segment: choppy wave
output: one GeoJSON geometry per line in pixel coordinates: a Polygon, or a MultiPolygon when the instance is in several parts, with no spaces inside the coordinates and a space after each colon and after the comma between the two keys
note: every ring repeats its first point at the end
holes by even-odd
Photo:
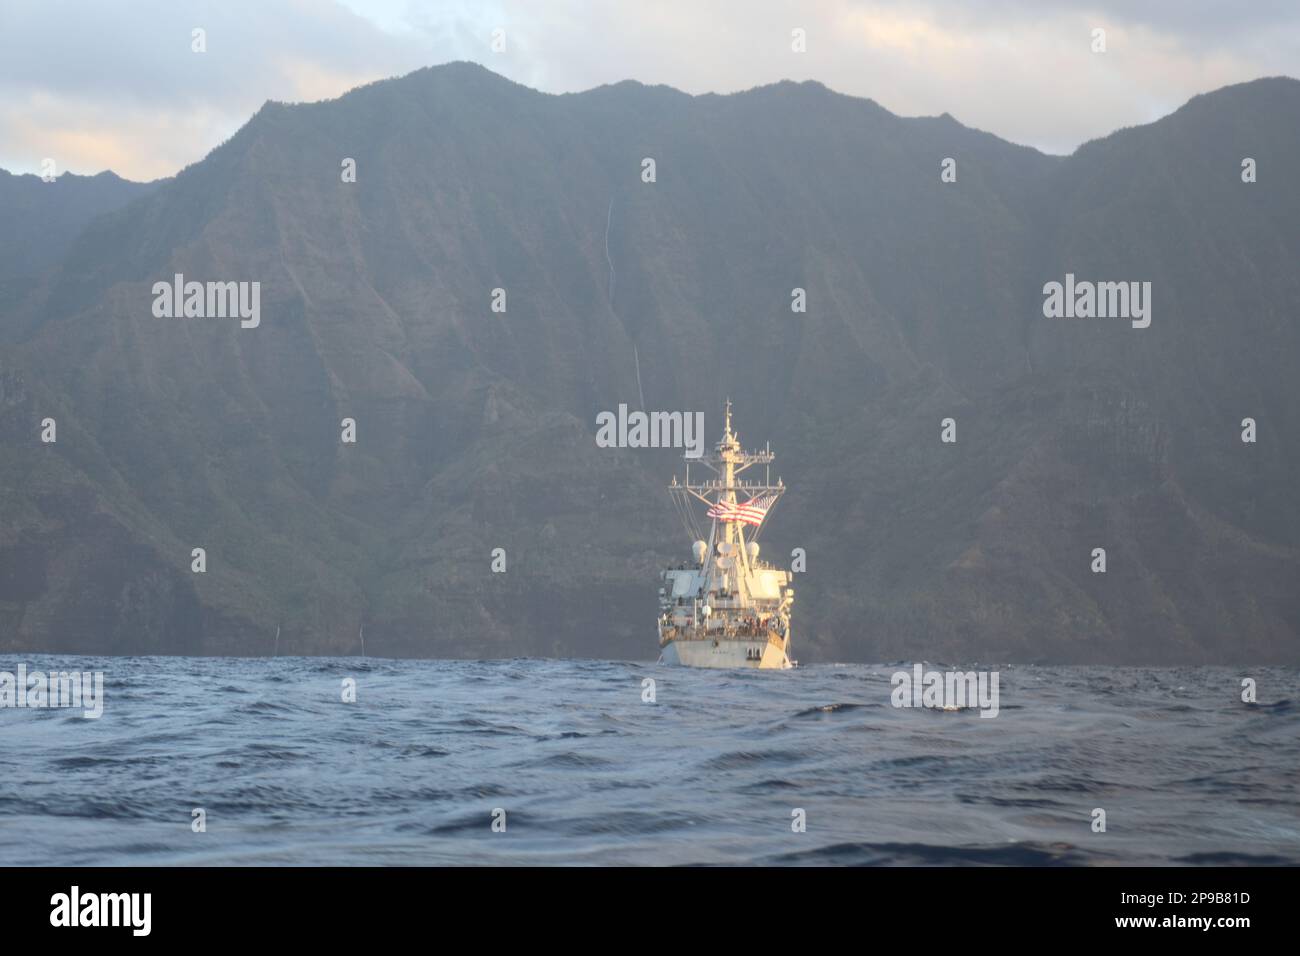
{"type": "MultiPolygon", "coordinates": [[[[105,713],[95,721],[71,711],[0,709],[0,864],[686,864],[859,865],[1300,864],[1300,672],[1284,669],[1002,667],[998,717],[891,707],[890,665],[813,666],[786,673],[696,671],[622,662],[520,660],[485,662],[300,659],[24,658],[29,669],[100,670],[105,673],[105,713]],[[1239,698],[1242,676],[1256,679],[1260,702],[1246,705],[1239,698]],[[1106,833],[1092,832],[1094,808],[1106,810],[1106,833]],[[356,702],[342,701],[343,679],[356,680],[356,702]],[[197,808],[206,814],[206,833],[191,829],[197,808]],[[653,703],[643,700],[645,679],[655,680],[653,703]]],[[[20,659],[0,656],[0,670],[15,671],[20,659]]]]}

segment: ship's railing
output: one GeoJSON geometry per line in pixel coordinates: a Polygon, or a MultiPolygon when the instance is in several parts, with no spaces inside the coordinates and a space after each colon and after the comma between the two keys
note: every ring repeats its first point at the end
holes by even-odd
{"type": "Polygon", "coordinates": [[[785,490],[782,484],[773,485],[755,480],[735,479],[729,484],[721,479],[711,479],[702,481],[692,482],[688,485],[684,483],[669,486],[669,490],[691,489],[700,491],[709,490],[765,490],[770,491],[785,490]]]}
{"type": "Polygon", "coordinates": [[[660,627],[660,647],[672,640],[751,640],[765,637],[767,642],[783,646],[783,633],[772,627],[760,626],[752,629],[724,628],[709,629],[702,625],[694,627],[687,625],[675,625],[660,627]]]}

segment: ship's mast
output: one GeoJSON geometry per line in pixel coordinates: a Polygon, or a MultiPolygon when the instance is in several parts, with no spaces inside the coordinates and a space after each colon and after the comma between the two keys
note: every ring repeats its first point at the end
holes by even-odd
{"type": "MultiPolygon", "coordinates": [[[[723,469],[722,476],[725,490],[723,494],[727,503],[736,504],[735,488],[735,457],[739,449],[739,444],[731,428],[731,403],[729,397],[726,402],[724,433],[719,446],[719,455],[723,469]]],[[[725,540],[733,544],[739,543],[743,544],[743,537],[740,533],[737,522],[724,522],[726,536],[725,540]]]]}
{"type": "MultiPolygon", "coordinates": [[[[689,469],[685,482],[679,484],[675,476],[669,490],[681,504],[689,533],[696,531],[692,511],[692,497],[710,508],[720,501],[735,506],[738,492],[743,492],[750,498],[760,495],[772,495],[772,506],[786,488],[780,480],[773,486],[768,476],[762,483],[743,480],[737,476],[755,464],[769,465],[774,457],[769,447],[757,452],[744,452],[732,427],[730,399],[726,403],[722,439],[715,445],[714,454],[696,459],[715,473],[717,479],[691,483],[689,469]]],[[[733,592],[742,600],[748,597],[745,585],[751,569],[744,531],[739,522],[714,519],[707,538],[707,549],[701,569],[705,574],[705,591],[722,590],[733,592]],[[724,567],[719,567],[718,556],[723,558],[724,567]]],[[[753,528],[751,538],[760,530],[761,525],[753,528]]]]}

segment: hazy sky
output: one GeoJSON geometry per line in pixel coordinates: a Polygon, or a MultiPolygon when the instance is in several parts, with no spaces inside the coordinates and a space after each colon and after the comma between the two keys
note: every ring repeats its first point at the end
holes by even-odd
{"type": "Polygon", "coordinates": [[[55,158],[58,171],[92,173],[108,168],[136,180],[171,175],[229,137],[265,100],[300,101],[336,97],[355,85],[452,60],[472,60],[524,84],[549,92],[569,92],[626,79],[668,84],[691,93],[735,91],[783,79],[816,79],[841,92],[870,97],[904,116],[950,113],[962,122],[1050,152],[1069,152],[1085,140],[1167,114],[1197,93],[1265,75],[1300,76],[1300,0],[816,0],[800,3],[773,0],[127,0],[0,0],[0,168],[38,173],[43,157],[55,158]],[[1107,52],[1092,53],[1093,29],[1105,28],[1107,52]],[[205,29],[207,52],[191,52],[191,32],[205,29]],[[806,53],[791,51],[793,29],[806,30],[806,53]],[[492,52],[492,32],[505,30],[506,51],[492,52]]]}

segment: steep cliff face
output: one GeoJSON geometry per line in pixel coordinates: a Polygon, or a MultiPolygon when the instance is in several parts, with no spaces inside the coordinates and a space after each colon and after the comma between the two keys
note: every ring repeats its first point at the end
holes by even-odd
{"type": "Polygon", "coordinates": [[[56,273],[0,312],[0,649],[262,654],[281,626],[281,653],[351,652],[363,622],[370,654],[652,656],[656,567],[687,552],[662,484],[678,462],[673,451],[597,448],[595,414],[619,406],[704,411],[710,441],[728,395],[745,443],[771,442],[790,490],[764,534],[765,558],[807,550],[796,615],[801,659],[954,658],[1112,662],[1300,659],[1295,472],[1299,190],[1284,171],[1300,151],[1300,83],[1269,79],[1200,97],[1160,123],[1115,134],[1062,159],[1011,145],[946,118],[908,120],[813,84],[780,84],[737,95],[695,97],[629,83],[564,97],[540,95],[471,65],[453,64],[363,88],[333,102],[291,107],[268,103],[232,140],[143,199],[93,221],[68,248],[56,273]],[[1043,284],[1078,279],[1151,282],[1152,323],[1043,317],[1043,284]],[[179,273],[192,280],[259,281],[261,320],[155,318],[152,285],[179,273]],[[39,442],[42,418],[57,419],[57,443],[39,442]],[[1258,161],[1259,182],[1240,181],[1242,157],[1258,161]],[[1242,418],[1258,421],[1258,442],[1240,441],[1242,418]],[[357,443],[340,442],[341,419],[356,419],[357,443]],[[957,159],[957,182],[939,182],[944,157],[957,159]],[[192,548],[206,548],[207,573],[191,572],[192,548]],[[939,441],[943,418],[956,419],[957,442],[939,441]],[[1091,572],[1093,548],[1107,549],[1106,574],[1091,572]],[[806,289],[807,313],[791,312],[793,288],[806,289]],[[492,549],[505,549],[507,572],[491,572],[492,549]],[[343,159],[356,160],[357,182],[341,181],[343,159]],[[643,158],[655,159],[656,182],[641,181],[643,158]],[[506,311],[492,311],[493,289],[505,289],[506,311]]]}

